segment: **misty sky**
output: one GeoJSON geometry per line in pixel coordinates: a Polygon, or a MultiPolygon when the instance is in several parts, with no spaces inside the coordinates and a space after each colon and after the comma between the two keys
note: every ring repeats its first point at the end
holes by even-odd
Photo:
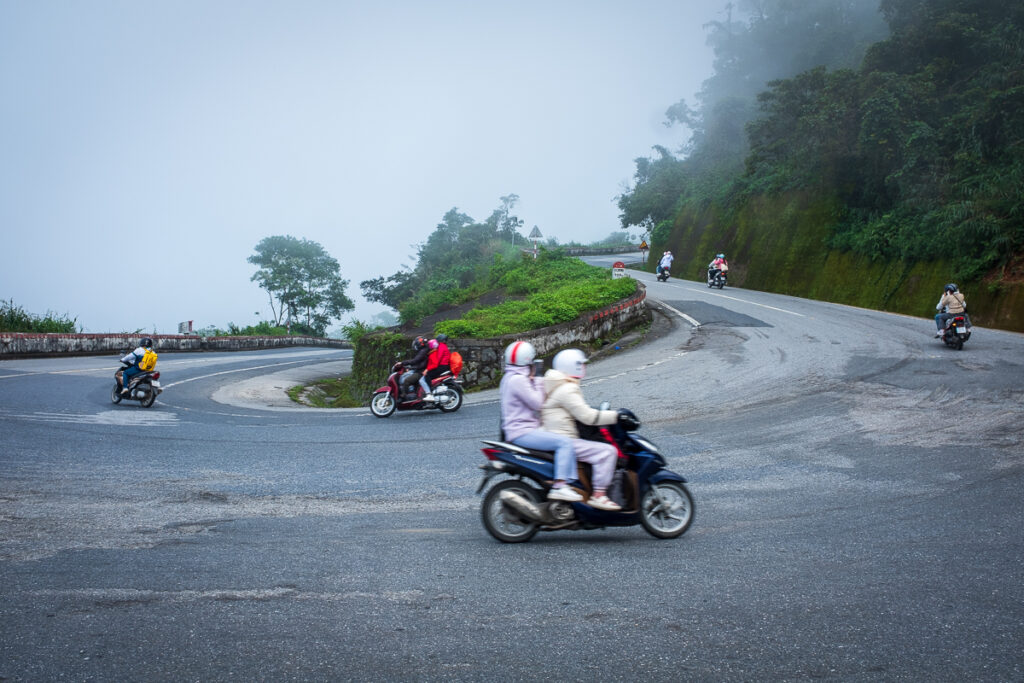
{"type": "Polygon", "coordinates": [[[510,192],[521,197],[514,214],[559,241],[600,239],[619,228],[615,199],[631,181],[636,156],[649,156],[655,143],[678,149],[687,132],[663,126],[665,109],[684,96],[689,102],[712,69],[703,23],[721,18],[725,0],[522,1],[511,2],[181,1],[176,2],[0,0],[0,297],[35,313],[70,314],[88,332],[136,330],[175,333],[178,321],[193,320],[195,327],[251,324],[271,316],[266,293],[249,280],[256,268],[246,261],[261,238],[282,233],[317,241],[339,261],[357,310],[347,316],[366,319],[386,308],[363,301],[358,282],[415,264],[415,250],[453,206],[482,222],[510,192]]]}

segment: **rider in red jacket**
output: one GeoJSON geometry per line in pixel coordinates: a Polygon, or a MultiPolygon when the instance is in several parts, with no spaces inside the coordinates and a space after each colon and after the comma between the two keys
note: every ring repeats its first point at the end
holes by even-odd
{"type": "Polygon", "coordinates": [[[450,372],[450,363],[451,353],[446,343],[447,335],[441,334],[435,339],[429,340],[428,345],[431,350],[427,360],[426,370],[420,381],[421,386],[424,390],[425,400],[434,400],[430,390],[430,382],[446,372],[450,372]]]}

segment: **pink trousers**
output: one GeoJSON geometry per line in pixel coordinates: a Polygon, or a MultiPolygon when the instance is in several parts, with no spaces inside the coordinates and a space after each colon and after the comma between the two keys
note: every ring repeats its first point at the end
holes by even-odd
{"type": "Polygon", "coordinates": [[[610,444],[575,438],[572,442],[577,461],[591,463],[594,489],[606,490],[610,483],[614,472],[617,456],[617,449],[610,444]]]}

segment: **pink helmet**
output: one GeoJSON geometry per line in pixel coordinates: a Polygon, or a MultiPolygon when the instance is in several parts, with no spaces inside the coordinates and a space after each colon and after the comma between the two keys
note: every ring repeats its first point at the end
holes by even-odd
{"type": "Polygon", "coordinates": [[[430,350],[434,350],[434,349],[438,348],[438,342],[436,339],[432,339],[428,341],[428,346],[430,350]]]}

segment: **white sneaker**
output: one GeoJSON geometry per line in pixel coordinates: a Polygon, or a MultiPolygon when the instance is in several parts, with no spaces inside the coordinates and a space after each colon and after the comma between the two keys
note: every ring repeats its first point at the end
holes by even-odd
{"type": "Polygon", "coordinates": [[[935,335],[936,338],[940,338],[943,336],[943,332],[941,331],[937,331],[935,335]]]}
{"type": "Polygon", "coordinates": [[[434,402],[436,401],[436,397],[432,394],[428,393],[423,397],[423,401],[428,402],[434,402]]]}
{"type": "Polygon", "coordinates": [[[621,510],[621,506],[611,500],[605,495],[598,497],[591,497],[587,502],[588,505],[597,509],[609,511],[617,511],[621,510]]]}
{"type": "Polygon", "coordinates": [[[583,496],[569,486],[563,486],[556,488],[552,488],[547,495],[547,499],[554,500],[572,502],[579,502],[583,500],[583,496]]]}

